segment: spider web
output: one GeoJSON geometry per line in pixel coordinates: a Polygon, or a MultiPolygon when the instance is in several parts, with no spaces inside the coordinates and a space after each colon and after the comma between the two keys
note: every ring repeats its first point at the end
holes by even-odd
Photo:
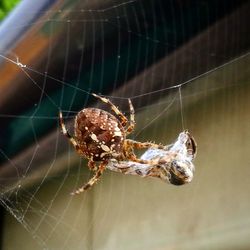
{"type": "MultiPolygon", "coordinates": [[[[151,140],[170,145],[184,129],[188,129],[193,133],[200,136],[198,143],[206,148],[209,142],[202,131],[206,129],[216,137],[216,125],[208,125],[205,112],[210,111],[210,118],[216,115],[219,109],[224,110],[217,102],[218,95],[223,97],[223,105],[233,108],[226,98],[232,100],[234,91],[249,92],[249,80],[246,76],[248,72],[238,77],[240,69],[246,69],[249,62],[249,52],[246,51],[240,55],[226,57],[223,50],[219,53],[205,52],[206,58],[223,58],[220,64],[198,72],[198,65],[201,61],[200,56],[204,54],[193,46],[188,47],[189,55],[196,59],[197,74],[192,74],[184,80],[177,77],[179,68],[174,67],[177,60],[174,56],[171,63],[173,72],[169,71],[166,66],[161,66],[165,59],[156,53],[170,55],[176,49],[182,50],[180,35],[184,39],[189,33],[188,26],[183,23],[184,18],[180,20],[179,27],[175,27],[176,23],[172,23],[173,31],[165,27],[164,33],[158,34],[159,22],[167,18],[161,10],[162,1],[107,1],[102,8],[95,8],[95,0],[91,8],[73,9],[74,1],[67,2],[62,9],[60,4],[51,10],[42,13],[42,18],[31,25],[41,24],[51,36],[57,32],[57,26],[64,25],[66,32],[64,47],[65,52],[60,77],[52,75],[48,72],[55,41],[50,40],[47,46],[47,63],[43,70],[37,70],[36,66],[24,63],[21,56],[28,52],[3,51],[0,55],[2,62],[12,64],[39,94],[36,100],[27,93],[26,97],[35,107],[32,111],[25,114],[0,113],[0,119],[17,119],[21,121],[29,121],[32,135],[24,150],[19,155],[8,153],[0,146],[0,153],[5,160],[2,167],[1,194],[0,201],[5,210],[4,215],[3,249],[13,249],[18,245],[20,249],[185,249],[195,244],[196,248],[207,246],[206,235],[210,235],[211,242],[218,243],[216,236],[219,231],[228,231],[225,237],[235,239],[241,239],[235,231],[239,230],[243,236],[248,234],[244,227],[249,226],[250,221],[238,217],[225,223],[228,217],[233,218],[236,211],[246,215],[249,208],[248,202],[242,202],[241,208],[233,207],[225,216],[221,213],[210,223],[197,225],[198,221],[190,219],[195,213],[202,217],[196,205],[203,201],[201,197],[211,194],[206,189],[204,195],[200,195],[199,191],[202,181],[213,183],[215,191],[228,187],[228,196],[232,192],[231,183],[236,178],[246,180],[236,189],[247,188],[247,178],[230,168],[223,183],[217,175],[224,173],[224,169],[219,167],[216,174],[204,167],[204,162],[209,163],[204,152],[197,160],[197,175],[193,183],[180,189],[154,180],[141,179],[136,176],[124,176],[107,171],[100,182],[89,191],[79,196],[69,196],[70,192],[80,186],[91,177],[91,173],[84,167],[87,162],[76,154],[61,133],[57,122],[58,118],[57,111],[62,110],[67,120],[67,124],[72,132],[72,119],[81,108],[96,104],[90,94],[94,92],[106,96],[128,115],[129,113],[127,102],[129,97],[135,105],[137,126],[132,136],[134,140],[143,141],[151,140]],[[106,59],[112,51],[103,38],[105,32],[116,32],[116,58],[113,71],[106,73],[105,64],[111,63],[106,59]],[[80,59],[76,71],[78,75],[73,82],[67,74],[70,67],[69,55],[71,48],[79,45],[80,59]],[[47,134],[41,134],[36,124],[40,122],[54,121],[47,134]],[[77,24],[83,40],[75,42],[73,34],[77,24]],[[85,49],[100,39],[101,49],[95,47],[87,54],[85,49]],[[122,51],[124,33],[128,36],[127,43],[128,52],[124,55],[122,51]],[[157,78],[173,80],[174,84],[155,84],[157,78]],[[87,83],[81,85],[82,77],[80,73],[89,70],[87,83]],[[59,97],[55,98],[55,89],[49,85],[49,81],[60,87],[59,97]],[[135,37],[140,41],[135,50],[132,41],[135,37]],[[15,172],[16,176],[8,177],[7,168],[15,172]],[[134,62],[132,74],[128,64],[133,58],[134,62]],[[196,226],[196,230],[191,240],[189,231],[196,226]],[[183,220],[188,220],[181,231],[180,226],[183,220]],[[86,37],[87,29],[91,31],[92,37],[86,37]],[[78,13],[86,13],[86,18],[79,17],[78,13]],[[186,204],[175,211],[178,203],[186,204]],[[91,57],[89,66],[83,61],[91,57]],[[174,31],[173,40],[167,35],[174,31]],[[99,66],[94,59],[98,53],[99,66]],[[166,72],[173,74],[167,79],[166,72]],[[148,66],[150,73],[144,73],[148,66]],[[45,102],[47,106],[40,113],[45,102]],[[105,81],[109,81],[109,86],[105,86],[105,81]],[[130,24],[131,16],[135,23],[130,24]],[[66,95],[71,89],[72,95],[66,95]],[[121,82],[128,82],[125,87],[121,82]],[[106,79],[112,73],[112,78],[106,79]]],[[[207,14],[199,19],[197,26],[202,25],[203,19],[209,19],[212,10],[203,2],[207,14]]],[[[243,195],[233,201],[226,200],[228,206],[248,198],[243,195]]],[[[215,163],[221,155],[211,150],[215,163]]],[[[212,212],[222,204],[218,202],[218,207],[210,207],[203,213],[212,212]]],[[[247,147],[243,146],[239,158],[243,155],[247,147]]],[[[211,195],[211,200],[215,200],[219,195],[211,195]]],[[[174,8],[171,12],[173,19],[176,14],[174,8]]],[[[236,107],[231,113],[239,114],[236,107]]],[[[241,98],[239,93],[233,103],[241,98]]],[[[17,24],[9,30],[17,28],[17,24]]],[[[217,141],[217,149],[221,142],[217,141]]],[[[234,136],[239,138],[240,133],[234,136]]],[[[224,149],[227,154],[229,149],[224,149]]]]}

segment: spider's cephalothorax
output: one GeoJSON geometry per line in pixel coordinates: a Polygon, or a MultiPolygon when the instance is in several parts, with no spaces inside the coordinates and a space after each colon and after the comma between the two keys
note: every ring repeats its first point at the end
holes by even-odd
{"type": "Polygon", "coordinates": [[[121,157],[123,142],[125,139],[125,130],[122,126],[118,119],[113,115],[103,110],[95,108],[86,108],[78,113],[75,119],[75,139],[78,143],[78,152],[84,156],[95,161],[102,161],[114,157],[116,158],[121,157]]]}
{"type": "Polygon", "coordinates": [[[134,153],[133,149],[135,148],[139,149],[152,147],[157,148],[162,148],[164,146],[148,142],[139,142],[127,139],[126,136],[133,131],[135,125],[134,114],[134,109],[130,100],[128,98],[130,110],[130,119],[129,121],[109,99],[93,94],[91,94],[110,106],[116,116],[113,115],[103,110],[95,108],[85,108],[78,113],[75,119],[74,131],[75,131],[74,137],[70,135],[65,126],[61,111],[59,114],[59,119],[63,134],[68,138],[79,154],[89,159],[88,166],[90,169],[95,171],[95,175],[91,178],[87,184],[73,192],[72,194],[78,194],[94,185],[100,177],[105,169],[110,159],[123,160],[130,160],[135,162],[151,164],[153,162],[145,160],[138,159],[134,153]],[[99,162],[99,166],[96,168],[96,162],[99,162]]]}

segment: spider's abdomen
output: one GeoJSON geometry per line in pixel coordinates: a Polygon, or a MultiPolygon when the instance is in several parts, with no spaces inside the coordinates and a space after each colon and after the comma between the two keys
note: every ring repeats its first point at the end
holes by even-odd
{"type": "Polygon", "coordinates": [[[93,158],[94,161],[100,161],[112,157],[116,157],[120,154],[122,150],[122,146],[125,138],[125,134],[124,129],[116,117],[109,113],[103,110],[95,108],[86,108],[78,113],[75,119],[75,137],[78,143],[79,149],[82,154],[88,158],[93,158]]]}

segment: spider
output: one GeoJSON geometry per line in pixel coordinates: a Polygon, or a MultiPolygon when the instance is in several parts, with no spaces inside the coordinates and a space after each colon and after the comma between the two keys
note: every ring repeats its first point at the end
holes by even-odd
{"type": "Polygon", "coordinates": [[[108,162],[112,159],[119,161],[129,160],[135,162],[146,164],[153,164],[153,160],[148,160],[138,159],[134,153],[134,149],[152,148],[163,149],[164,146],[149,142],[139,142],[125,138],[134,130],[135,124],[135,112],[131,101],[129,98],[128,100],[130,111],[130,120],[108,99],[92,93],[94,97],[109,105],[114,114],[113,115],[106,111],[96,108],[87,108],[83,109],[76,115],[74,125],[74,136],[71,136],[66,128],[61,111],[59,113],[59,120],[62,132],[69,140],[79,155],[88,159],[88,167],[95,172],[93,177],[84,185],[71,193],[72,195],[79,194],[92,187],[100,178],[106,168],[108,162]],[[96,163],[99,163],[98,167],[96,163]]]}

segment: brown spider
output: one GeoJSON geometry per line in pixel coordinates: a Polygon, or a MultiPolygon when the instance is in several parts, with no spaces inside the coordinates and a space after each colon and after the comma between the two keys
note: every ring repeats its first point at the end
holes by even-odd
{"type": "Polygon", "coordinates": [[[115,116],[103,110],[96,108],[86,108],[80,111],[75,117],[74,132],[74,136],[70,135],[65,126],[62,115],[62,112],[59,112],[59,119],[62,131],[63,134],[67,137],[74,147],[78,154],[88,159],[89,159],[88,164],[89,169],[95,172],[94,176],[88,181],[88,183],[71,193],[72,195],[79,194],[88,189],[97,182],[104,171],[110,159],[115,159],[119,161],[129,160],[140,163],[152,164],[152,161],[139,159],[135,155],[133,150],[134,148],[139,149],[152,147],[160,149],[165,148],[161,145],[148,142],[139,142],[125,138],[134,130],[135,124],[135,120],[134,109],[130,99],[128,99],[130,110],[130,121],[123,114],[109,99],[93,94],[92,95],[99,99],[106,104],[110,105],[111,109],[118,117],[115,116]],[[99,166],[96,166],[96,162],[99,162],[99,166]]]}

